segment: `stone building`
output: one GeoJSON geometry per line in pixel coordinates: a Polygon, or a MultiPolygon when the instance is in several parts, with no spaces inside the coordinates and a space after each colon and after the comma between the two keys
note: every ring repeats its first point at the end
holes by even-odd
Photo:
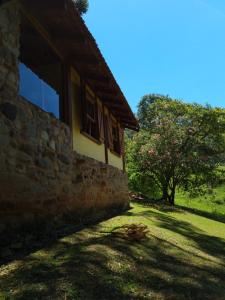
{"type": "Polygon", "coordinates": [[[12,0],[10,1],[0,1],[0,219],[0,223],[15,226],[19,223],[34,221],[39,218],[55,218],[67,214],[72,214],[78,218],[86,217],[103,216],[111,210],[122,210],[128,206],[128,192],[126,175],[124,171],[124,147],[123,136],[125,127],[138,131],[138,124],[124,96],[98,48],[96,43],[74,6],[72,0],[12,0]]]}

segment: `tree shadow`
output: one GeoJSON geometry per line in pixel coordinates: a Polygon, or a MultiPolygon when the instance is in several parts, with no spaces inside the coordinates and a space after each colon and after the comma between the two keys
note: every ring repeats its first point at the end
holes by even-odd
{"type": "Polygon", "coordinates": [[[220,213],[216,211],[210,212],[205,211],[194,208],[190,208],[185,206],[179,205],[177,205],[171,206],[166,203],[165,203],[160,200],[156,200],[150,199],[151,200],[145,199],[147,200],[137,201],[132,201],[132,202],[137,204],[142,205],[145,207],[151,207],[163,212],[167,213],[168,212],[173,212],[180,213],[187,212],[200,216],[216,221],[218,221],[224,223],[225,223],[225,214],[220,213]]]}
{"type": "Polygon", "coordinates": [[[198,215],[212,220],[217,221],[224,223],[225,223],[225,214],[220,213],[216,212],[208,212],[193,208],[191,208],[179,205],[176,205],[176,208],[178,208],[184,211],[190,212],[190,213],[198,215]]]}
{"type": "Polygon", "coordinates": [[[140,205],[144,207],[154,208],[155,209],[166,213],[173,212],[183,213],[183,211],[182,207],[176,206],[178,205],[174,206],[168,205],[169,204],[161,200],[147,199],[145,199],[141,201],[136,201],[132,200],[132,204],[133,203],[140,205]]]}
{"type": "Polygon", "coordinates": [[[157,226],[171,231],[179,234],[184,237],[188,238],[189,241],[193,242],[196,248],[204,252],[209,255],[218,257],[225,262],[225,240],[221,238],[208,235],[203,231],[188,222],[175,219],[174,217],[164,214],[159,211],[146,210],[142,212],[135,213],[129,212],[134,216],[142,216],[146,218],[153,219],[154,217],[154,221],[157,226]]]}
{"type": "MultiPolygon", "coordinates": [[[[85,230],[62,239],[53,245],[43,250],[38,254],[31,255],[22,261],[22,265],[9,272],[3,270],[0,283],[0,291],[4,292],[5,299],[25,300],[30,299],[69,299],[106,300],[131,299],[135,300],[154,299],[175,299],[179,300],[194,299],[215,299],[220,300],[224,299],[225,291],[224,281],[225,275],[225,268],[207,259],[196,256],[196,262],[190,258],[190,253],[167,241],[151,236],[145,241],[141,243],[136,243],[119,238],[109,234],[102,234],[97,231],[103,228],[96,226],[89,230],[85,230]]],[[[197,239],[197,234],[201,234],[199,245],[211,252],[210,246],[202,246],[206,241],[203,233],[196,230],[195,226],[189,226],[184,222],[177,222],[171,218],[164,217],[159,214],[153,215],[158,217],[160,226],[169,229],[179,224],[178,232],[190,238],[194,233],[193,240],[197,239]]],[[[217,247],[224,246],[223,242],[217,240],[216,253],[218,253],[217,247]]],[[[147,216],[152,217],[152,213],[147,216]]]]}

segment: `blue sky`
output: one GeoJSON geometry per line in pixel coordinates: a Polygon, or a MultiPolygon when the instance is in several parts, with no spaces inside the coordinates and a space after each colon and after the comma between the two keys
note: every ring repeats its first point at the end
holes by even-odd
{"type": "Polygon", "coordinates": [[[133,110],[136,111],[137,103],[144,94],[155,93],[163,94],[189,102],[208,103],[214,106],[225,107],[225,0],[89,0],[89,10],[85,18],[86,23],[96,40],[107,62],[133,110]]]}

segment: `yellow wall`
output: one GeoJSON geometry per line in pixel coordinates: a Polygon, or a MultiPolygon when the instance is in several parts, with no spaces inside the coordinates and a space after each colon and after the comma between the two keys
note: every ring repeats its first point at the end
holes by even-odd
{"type": "Polygon", "coordinates": [[[108,155],[109,165],[111,165],[118,168],[118,169],[123,170],[123,162],[122,157],[120,157],[116,155],[109,150],[108,151],[108,155]]]}
{"type": "MultiPolygon", "coordinates": [[[[81,115],[80,92],[79,88],[80,84],[80,78],[78,74],[74,69],[71,73],[72,85],[73,109],[73,149],[80,154],[90,157],[102,162],[105,162],[105,144],[98,144],[93,141],[81,133],[81,115]]],[[[123,168],[123,162],[122,157],[119,157],[108,150],[108,156],[109,164],[122,170],[123,168]]],[[[93,93],[88,86],[88,91],[93,93]]]]}
{"type": "Polygon", "coordinates": [[[80,79],[78,74],[74,71],[72,71],[72,86],[73,108],[73,149],[77,152],[81,154],[95,159],[102,162],[105,162],[105,151],[104,144],[98,144],[88,138],[81,133],[81,115],[80,94],[79,88],[80,84],[80,79]]]}

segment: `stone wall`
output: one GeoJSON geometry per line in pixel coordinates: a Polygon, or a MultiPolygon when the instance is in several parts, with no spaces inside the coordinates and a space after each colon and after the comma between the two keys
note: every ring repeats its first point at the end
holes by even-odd
{"type": "Polygon", "coordinates": [[[13,2],[0,7],[0,220],[0,224],[10,224],[15,227],[24,222],[34,221],[40,218],[58,218],[64,215],[72,215],[78,222],[85,216],[90,218],[105,215],[113,209],[125,209],[128,205],[128,192],[126,175],[118,169],[86,157],[79,155],[72,150],[72,146],[70,129],[64,124],[47,113],[18,96],[18,77],[19,33],[19,14],[13,2]]]}
{"type": "Polygon", "coordinates": [[[106,210],[112,207],[122,207],[127,204],[128,198],[128,194],[126,176],[118,169],[92,159],[79,155],[72,150],[70,130],[67,126],[49,114],[43,111],[20,97],[14,101],[0,103],[0,141],[1,145],[0,152],[0,219],[9,218],[13,215],[14,219],[23,217],[24,220],[38,216],[58,216],[64,213],[73,212],[80,216],[99,212],[99,210],[106,210]]]}
{"type": "Polygon", "coordinates": [[[18,91],[18,87],[19,83],[18,76],[19,78],[18,71],[19,43],[20,33],[20,16],[17,1],[11,1],[10,3],[2,4],[0,7],[0,101],[5,101],[8,99],[17,97],[18,91]]]}

